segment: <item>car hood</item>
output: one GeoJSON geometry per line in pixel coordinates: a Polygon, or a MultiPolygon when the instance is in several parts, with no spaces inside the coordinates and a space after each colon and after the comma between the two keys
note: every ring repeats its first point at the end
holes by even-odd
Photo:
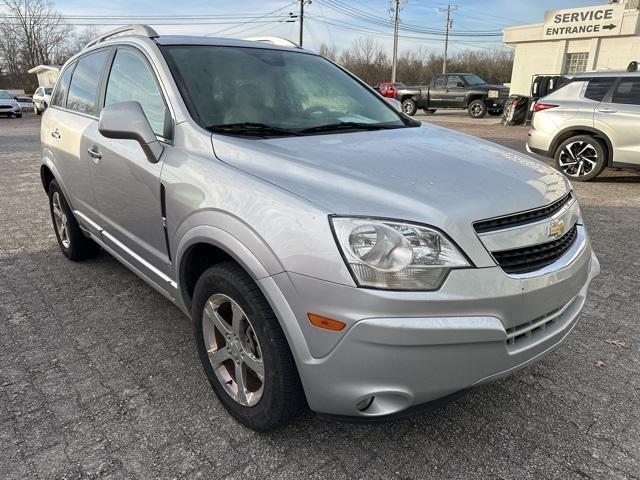
{"type": "Polygon", "coordinates": [[[372,216],[407,220],[430,224],[445,229],[470,227],[476,221],[546,205],[566,194],[571,187],[563,176],[543,163],[519,153],[480,139],[439,127],[424,124],[420,127],[389,130],[256,140],[220,135],[213,135],[213,145],[216,156],[222,161],[300,196],[334,214],[372,216]]]}
{"type": "Polygon", "coordinates": [[[16,105],[17,102],[13,99],[0,99],[0,105],[5,106],[7,105],[12,106],[16,105]]]}

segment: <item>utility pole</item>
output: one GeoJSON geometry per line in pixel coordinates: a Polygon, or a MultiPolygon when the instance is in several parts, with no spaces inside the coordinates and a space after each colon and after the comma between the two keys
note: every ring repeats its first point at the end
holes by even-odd
{"type": "Polygon", "coordinates": [[[391,82],[395,82],[396,80],[397,62],[398,46],[399,24],[400,0],[392,0],[394,3],[394,11],[393,9],[394,17],[393,21],[394,25],[394,35],[393,54],[392,69],[391,82]]]}
{"type": "Polygon", "coordinates": [[[304,25],[304,5],[306,4],[310,4],[313,2],[310,0],[300,0],[300,10],[299,19],[300,23],[299,28],[299,46],[301,47],[303,46],[304,28],[303,23],[304,25]]]}
{"type": "Polygon", "coordinates": [[[446,8],[441,8],[438,10],[442,13],[447,12],[446,23],[445,46],[443,64],[443,69],[442,73],[445,74],[447,73],[447,60],[448,50],[449,36],[449,32],[452,27],[451,13],[456,10],[457,7],[450,4],[446,8]]]}

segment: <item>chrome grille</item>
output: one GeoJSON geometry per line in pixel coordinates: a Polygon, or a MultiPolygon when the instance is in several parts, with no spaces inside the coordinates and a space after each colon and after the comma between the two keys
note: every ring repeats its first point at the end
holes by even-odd
{"type": "Polygon", "coordinates": [[[496,252],[492,252],[494,258],[498,264],[506,273],[515,274],[528,273],[545,267],[553,263],[565,254],[571,247],[574,243],[577,237],[577,225],[574,225],[564,236],[557,240],[532,246],[496,252]]]}

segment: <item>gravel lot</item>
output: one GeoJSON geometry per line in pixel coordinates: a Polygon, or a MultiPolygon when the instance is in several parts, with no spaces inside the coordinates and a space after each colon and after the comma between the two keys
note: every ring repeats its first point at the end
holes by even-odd
{"type": "MultiPolygon", "coordinates": [[[[39,180],[39,119],[29,114],[21,120],[0,118],[0,198],[0,477],[4,479],[101,478],[378,479],[640,479],[640,258],[640,175],[615,171],[592,183],[575,185],[603,273],[594,283],[581,321],[564,346],[535,366],[497,383],[479,388],[431,414],[393,423],[358,425],[328,422],[308,413],[285,430],[259,435],[236,424],[215,399],[201,370],[187,319],[172,305],[107,254],[81,264],[67,262],[58,249],[50,222],[47,201],[39,180]]],[[[498,126],[494,118],[475,123],[459,115],[432,115],[428,120],[522,150],[526,129],[498,126]]]]}

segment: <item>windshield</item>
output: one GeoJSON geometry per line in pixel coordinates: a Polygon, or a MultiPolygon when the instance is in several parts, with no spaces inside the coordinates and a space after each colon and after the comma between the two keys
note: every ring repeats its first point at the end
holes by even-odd
{"type": "Polygon", "coordinates": [[[464,78],[468,85],[483,85],[488,83],[478,76],[474,74],[470,75],[464,75],[464,78]]]}
{"type": "Polygon", "coordinates": [[[51,95],[51,94],[53,90],[53,88],[52,87],[48,87],[43,90],[45,90],[45,94],[47,95],[51,95]]]}
{"type": "Polygon", "coordinates": [[[379,96],[365,88],[350,76],[322,57],[298,52],[257,48],[210,46],[171,46],[164,49],[168,61],[195,118],[204,127],[214,131],[232,134],[238,133],[238,128],[260,129],[260,133],[269,135],[306,134],[363,128],[395,128],[407,126],[400,115],[379,96]],[[235,128],[222,130],[223,126],[235,128]]]}
{"type": "Polygon", "coordinates": [[[8,92],[0,90],[0,99],[11,99],[13,98],[8,92]]]}

